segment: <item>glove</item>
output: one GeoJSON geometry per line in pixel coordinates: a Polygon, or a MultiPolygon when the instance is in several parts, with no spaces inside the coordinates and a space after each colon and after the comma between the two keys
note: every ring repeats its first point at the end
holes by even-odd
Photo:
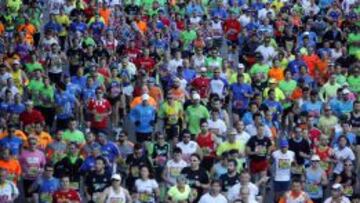
{"type": "Polygon", "coordinates": [[[140,121],[135,121],[135,123],[134,123],[136,127],[140,126],[140,121]]]}

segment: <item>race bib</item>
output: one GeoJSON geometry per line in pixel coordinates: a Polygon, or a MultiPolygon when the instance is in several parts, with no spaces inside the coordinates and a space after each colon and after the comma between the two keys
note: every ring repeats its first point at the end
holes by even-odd
{"type": "Polygon", "coordinates": [[[320,165],[322,169],[327,170],[329,167],[329,163],[324,161],[320,161],[320,165]]]}
{"type": "Polygon", "coordinates": [[[52,201],[52,195],[49,193],[41,193],[40,197],[40,201],[44,203],[51,203],[52,201]]]}
{"type": "Polygon", "coordinates": [[[131,169],[131,173],[133,177],[139,177],[139,168],[135,166],[136,167],[132,167],[131,169]]]}
{"type": "Polygon", "coordinates": [[[124,199],[123,198],[119,198],[113,197],[114,198],[109,198],[109,202],[112,203],[125,203],[124,199]]]}
{"type": "Polygon", "coordinates": [[[170,174],[172,177],[176,177],[180,176],[181,171],[180,168],[170,168],[170,174]]]}
{"type": "Polygon", "coordinates": [[[306,191],[313,194],[317,194],[320,190],[320,187],[318,185],[312,184],[307,184],[306,187],[306,191]]]}
{"type": "Polygon", "coordinates": [[[256,146],[256,147],[255,151],[259,153],[259,156],[265,156],[267,152],[267,151],[266,147],[262,146],[263,145],[260,145],[256,146]]]}
{"type": "Polygon", "coordinates": [[[38,170],[39,172],[38,167],[30,167],[28,171],[28,175],[32,177],[36,177],[38,174],[38,170]]]}
{"type": "Polygon", "coordinates": [[[139,198],[140,202],[149,202],[151,199],[151,195],[150,195],[146,193],[140,193],[140,194],[139,198]]]}
{"type": "Polygon", "coordinates": [[[344,194],[349,197],[351,197],[353,194],[353,187],[351,186],[348,186],[344,187],[344,194]]]}
{"type": "Polygon", "coordinates": [[[280,159],[278,162],[278,168],[281,169],[290,169],[291,166],[290,161],[291,160],[285,159],[280,159]]]}

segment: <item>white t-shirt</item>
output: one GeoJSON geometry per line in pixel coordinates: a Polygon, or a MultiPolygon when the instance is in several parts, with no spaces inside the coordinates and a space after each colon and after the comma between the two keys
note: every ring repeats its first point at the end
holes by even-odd
{"type": "Polygon", "coordinates": [[[335,166],[334,171],[334,173],[339,174],[343,171],[344,164],[343,163],[344,160],[350,159],[352,161],[356,160],[355,159],[355,156],[353,152],[349,147],[346,147],[342,149],[336,148],[335,148],[334,152],[335,156],[338,161],[335,166]],[[342,160],[343,160],[343,161],[339,161],[342,160]]]}
{"type": "Polygon", "coordinates": [[[183,160],[178,161],[180,162],[175,162],[175,161],[171,159],[166,164],[166,169],[168,172],[167,177],[170,181],[172,186],[176,184],[176,179],[179,175],[180,176],[182,169],[186,167],[188,164],[183,160]]]}
{"type": "MultiPolygon", "coordinates": [[[[228,200],[231,202],[239,198],[240,196],[241,183],[238,183],[231,187],[228,191],[228,200]]],[[[246,186],[249,187],[249,197],[251,201],[256,201],[256,196],[258,195],[259,191],[258,187],[254,184],[252,183],[250,183],[246,186]]]]}
{"type": "Polygon", "coordinates": [[[0,201],[2,202],[6,202],[12,200],[12,198],[19,195],[19,193],[18,189],[14,183],[6,180],[6,181],[2,187],[1,186],[0,193],[0,201]]]}
{"type": "Polygon", "coordinates": [[[251,20],[250,16],[243,14],[238,18],[238,20],[243,27],[244,27],[248,24],[249,24],[251,20]]]}
{"type": "Polygon", "coordinates": [[[255,51],[255,52],[259,52],[263,57],[264,62],[269,65],[271,66],[272,64],[272,60],[277,54],[276,50],[271,46],[266,47],[265,45],[261,45],[259,46],[258,46],[256,50],[255,51]]]}
{"type": "Polygon", "coordinates": [[[280,151],[282,150],[276,150],[276,151],[272,153],[272,156],[275,161],[275,176],[274,180],[277,181],[290,181],[291,177],[291,164],[294,160],[294,156],[295,156],[294,152],[288,150],[285,154],[280,151]]]}
{"type": "Polygon", "coordinates": [[[213,78],[210,82],[210,86],[211,92],[217,94],[220,98],[224,98],[224,89],[226,84],[225,83],[221,78],[217,79],[213,78]]]}
{"type": "Polygon", "coordinates": [[[221,194],[219,194],[215,197],[211,196],[209,193],[205,193],[207,194],[202,195],[199,201],[199,203],[228,203],[227,199],[221,194]]]}
{"type": "Polygon", "coordinates": [[[149,179],[145,181],[141,179],[137,179],[135,182],[136,191],[139,193],[139,199],[148,202],[155,202],[154,195],[154,193],[155,189],[159,188],[159,186],[155,179],[149,179]],[[148,194],[151,193],[150,195],[148,194]]]}
{"type": "Polygon", "coordinates": [[[106,200],[106,203],[119,202],[126,202],[126,197],[125,192],[123,188],[120,188],[120,191],[118,193],[111,187],[110,187],[106,189],[108,193],[108,196],[106,200]]]}
{"type": "Polygon", "coordinates": [[[215,121],[210,119],[206,122],[208,122],[209,129],[212,130],[218,131],[219,135],[224,135],[226,133],[227,129],[227,127],[224,121],[220,119],[218,119],[215,121]]]}
{"type": "MultiPolygon", "coordinates": [[[[346,197],[342,197],[342,201],[341,199],[340,203],[350,203],[350,200],[346,197]]],[[[332,197],[330,197],[328,198],[323,202],[326,203],[332,203],[332,197]]]]}
{"type": "Polygon", "coordinates": [[[182,155],[183,159],[187,162],[189,162],[190,155],[194,153],[195,153],[198,148],[198,144],[195,142],[191,140],[191,141],[188,142],[190,143],[185,144],[183,141],[178,143],[177,144],[176,146],[180,148],[182,151],[182,155]]]}
{"type": "Polygon", "coordinates": [[[237,134],[235,138],[237,141],[240,141],[246,144],[250,138],[252,136],[248,135],[250,134],[244,131],[241,131],[243,132],[237,134]]]}
{"type": "MultiPolygon", "coordinates": [[[[254,124],[250,124],[245,127],[245,131],[251,136],[256,136],[257,134],[257,129],[255,125],[254,124]]],[[[269,127],[265,125],[264,128],[264,130],[265,136],[270,137],[272,137],[272,133],[269,127]]]]}

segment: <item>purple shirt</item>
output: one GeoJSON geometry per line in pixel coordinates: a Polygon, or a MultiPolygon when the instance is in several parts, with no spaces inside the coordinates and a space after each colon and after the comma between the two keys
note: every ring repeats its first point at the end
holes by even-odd
{"type": "Polygon", "coordinates": [[[32,151],[28,150],[23,150],[19,158],[19,161],[21,165],[23,173],[25,179],[31,180],[35,180],[36,178],[42,174],[46,161],[45,156],[43,152],[39,150],[32,151]]]}

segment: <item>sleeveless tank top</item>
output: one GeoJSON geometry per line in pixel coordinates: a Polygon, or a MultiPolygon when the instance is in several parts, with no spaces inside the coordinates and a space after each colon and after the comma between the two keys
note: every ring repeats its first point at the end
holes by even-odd
{"type": "Polygon", "coordinates": [[[286,203],[306,203],[306,195],[304,192],[300,192],[302,193],[297,197],[293,197],[291,194],[291,192],[287,192],[285,195],[286,199],[286,203]]]}
{"type": "Polygon", "coordinates": [[[319,168],[315,170],[308,168],[305,173],[306,180],[305,187],[305,191],[309,194],[310,198],[318,199],[323,197],[323,189],[320,183],[321,183],[321,178],[323,171],[323,169],[319,168]]]}
{"type": "Polygon", "coordinates": [[[199,135],[196,140],[200,148],[211,148],[210,153],[205,153],[206,156],[206,154],[210,155],[214,155],[214,140],[213,140],[211,135],[212,135],[209,131],[206,136],[201,136],[199,135]]]}
{"type": "Polygon", "coordinates": [[[126,201],[126,197],[124,192],[122,188],[121,188],[119,193],[116,193],[112,187],[110,189],[109,195],[106,201],[106,203],[125,203],[126,201]]]}

